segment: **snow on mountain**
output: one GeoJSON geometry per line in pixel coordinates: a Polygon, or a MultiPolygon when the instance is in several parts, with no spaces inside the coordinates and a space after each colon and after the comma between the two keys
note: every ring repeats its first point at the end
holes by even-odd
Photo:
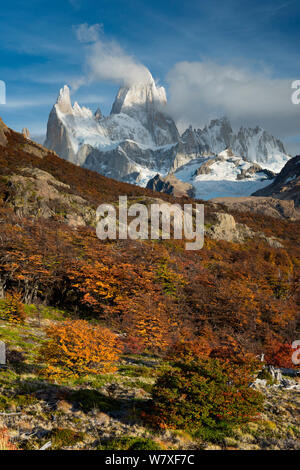
{"type": "Polygon", "coordinates": [[[182,134],[182,139],[186,146],[187,153],[191,154],[191,156],[198,156],[204,153],[208,153],[217,155],[223,150],[230,147],[236,155],[242,157],[246,160],[260,164],[265,168],[278,173],[290,157],[287,153],[282,142],[266,132],[262,127],[248,128],[241,127],[235,135],[228,119],[226,117],[211,121],[211,123],[203,129],[197,129],[193,130],[191,126],[182,134]]]}
{"type": "Polygon", "coordinates": [[[233,138],[233,133],[230,122],[227,118],[224,118],[211,121],[209,125],[205,126],[203,130],[199,129],[193,130],[191,125],[182,135],[182,140],[187,143],[190,153],[200,154],[207,153],[217,154],[230,146],[233,138]]]}
{"type": "Polygon", "coordinates": [[[201,199],[205,200],[218,197],[243,196],[249,196],[254,192],[270,184],[271,180],[275,175],[271,172],[263,169],[256,163],[249,162],[236,155],[229,149],[219,153],[218,156],[204,156],[196,158],[192,160],[175,171],[174,176],[183,182],[192,184],[195,190],[195,197],[201,199]]]}
{"type": "Polygon", "coordinates": [[[141,83],[120,88],[115,99],[109,116],[104,117],[99,107],[95,113],[76,102],[72,105],[68,85],[62,88],[49,116],[45,146],[55,151],[62,157],[76,164],[99,172],[109,177],[145,186],[149,180],[157,174],[165,176],[176,171],[178,178],[193,184],[198,188],[198,195],[203,194],[209,195],[210,187],[214,197],[227,193],[247,195],[263,187],[262,178],[270,177],[271,173],[259,174],[264,169],[279,172],[289,158],[282,143],[261,128],[240,128],[239,133],[234,133],[228,118],[216,119],[203,129],[193,129],[191,126],[180,136],[172,118],[166,114],[166,94],[164,88],[157,85],[149,72],[148,78],[141,83]],[[233,154],[223,152],[229,148],[233,149],[233,154]],[[213,181],[218,182],[216,189],[213,185],[213,181]],[[256,186],[249,188],[254,181],[256,186]]]}
{"type": "Polygon", "coordinates": [[[164,113],[164,107],[166,103],[166,95],[163,87],[157,87],[149,72],[149,82],[143,84],[120,88],[109,116],[103,117],[100,109],[93,115],[92,111],[84,107],[80,107],[77,101],[72,107],[69,88],[65,86],[61,89],[57,101],[50,114],[47,129],[46,146],[56,151],[60,156],[77,164],[93,169],[100,172],[105,171],[108,176],[146,184],[145,176],[150,170],[150,177],[159,172],[167,172],[170,167],[173,156],[172,147],[179,141],[179,135],[174,121],[164,113]]]}

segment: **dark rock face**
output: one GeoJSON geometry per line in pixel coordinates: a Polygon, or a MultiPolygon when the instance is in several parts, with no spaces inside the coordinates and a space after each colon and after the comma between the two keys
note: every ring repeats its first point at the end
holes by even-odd
{"type": "Polygon", "coordinates": [[[284,167],[275,179],[273,183],[265,188],[254,193],[253,196],[265,196],[277,198],[283,200],[290,200],[294,201],[295,207],[298,208],[300,207],[300,156],[296,156],[287,162],[284,167]]]}
{"type": "Polygon", "coordinates": [[[102,113],[99,107],[98,107],[94,115],[97,120],[101,120],[103,117],[102,113]]]}
{"type": "Polygon", "coordinates": [[[184,197],[182,196],[194,197],[194,190],[191,184],[180,182],[174,175],[169,175],[165,178],[162,178],[158,173],[155,177],[148,181],[146,188],[151,190],[159,192],[163,192],[167,194],[170,194],[176,197],[184,197]]]}

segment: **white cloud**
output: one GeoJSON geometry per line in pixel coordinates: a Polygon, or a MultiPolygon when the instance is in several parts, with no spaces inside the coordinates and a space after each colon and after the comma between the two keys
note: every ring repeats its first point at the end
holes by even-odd
{"type": "Polygon", "coordinates": [[[148,82],[151,75],[147,68],[132,56],[126,53],[122,47],[115,41],[110,41],[105,38],[103,33],[100,38],[101,29],[99,24],[93,25],[82,24],[75,28],[77,39],[81,42],[93,42],[86,47],[86,75],[72,82],[72,86],[73,90],[78,89],[81,85],[93,82],[102,82],[100,81],[114,82],[120,85],[126,85],[130,86],[135,83],[148,82]]]}
{"type": "Polygon", "coordinates": [[[89,25],[86,23],[84,23],[74,27],[75,33],[78,40],[82,43],[96,42],[99,38],[100,33],[103,29],[103,25],[99,23],[93,25],[89,25]]]}
{"type": "Polygon", "coordinates": [[[175,119],[201,127],[211,119],[225,115],[229,117],[235,126],[246,125],[260,125],[276,135],[283,137],[300,133],[300,105],[296,106],[291,103],[292,90],[291,86],[293,79],[274,79],[266,72],[259,72],[255,73],[242,68],[220,65],[213,62],[178,62],[169,72],[167,78],[169,85],[169,111],[175,119]]]}

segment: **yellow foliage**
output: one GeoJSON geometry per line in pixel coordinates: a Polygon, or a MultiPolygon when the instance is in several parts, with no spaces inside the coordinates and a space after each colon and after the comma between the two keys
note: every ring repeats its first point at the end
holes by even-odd
{"type": "Polygon", "coordinates": [[[78,376],[84,374],[92,374],[112,372],[116,369],[115,364],[119,357],[120,352],[120,348],[118,344],[118,337],[108,329],[100,326],[94,326],[83,320],[70,320],[51,325],[46,331],[49,339],[42,347],[40,353],[40,358],[47,363],[46,375],[53,378],[57,376],[78,376]]]}
{"type": "Polygon", "coordinates": [[[17,324],[22,322],[26,319],[26,315],[23,304],[21,301],[21,296],[17,291],[12,293],[7,293],[3,303],[1,306],[0,315],[1,318],[8,321],[8,322],[17,324]]]}

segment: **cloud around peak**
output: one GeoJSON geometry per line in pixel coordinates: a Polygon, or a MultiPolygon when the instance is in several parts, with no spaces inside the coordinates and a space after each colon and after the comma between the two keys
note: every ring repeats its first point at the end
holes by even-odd
{"type": "Polygon", "coordinates": [[[148,83],[151,78],[149,70],[132,56],[125,52],[119,43],[113,40],[109,40],[104,36],[102,24],[89,25],[85,23],[74,27],[75,34],[79,42],[86,44],[85,54],[85,68],[86,72],[85,76],[77,80],[72,83],[72,88],[76,90],[83,84],[88,83],[105,81],[110,82],[114,82],[122,86],[131,86],[137,83],[148,83]]]}

